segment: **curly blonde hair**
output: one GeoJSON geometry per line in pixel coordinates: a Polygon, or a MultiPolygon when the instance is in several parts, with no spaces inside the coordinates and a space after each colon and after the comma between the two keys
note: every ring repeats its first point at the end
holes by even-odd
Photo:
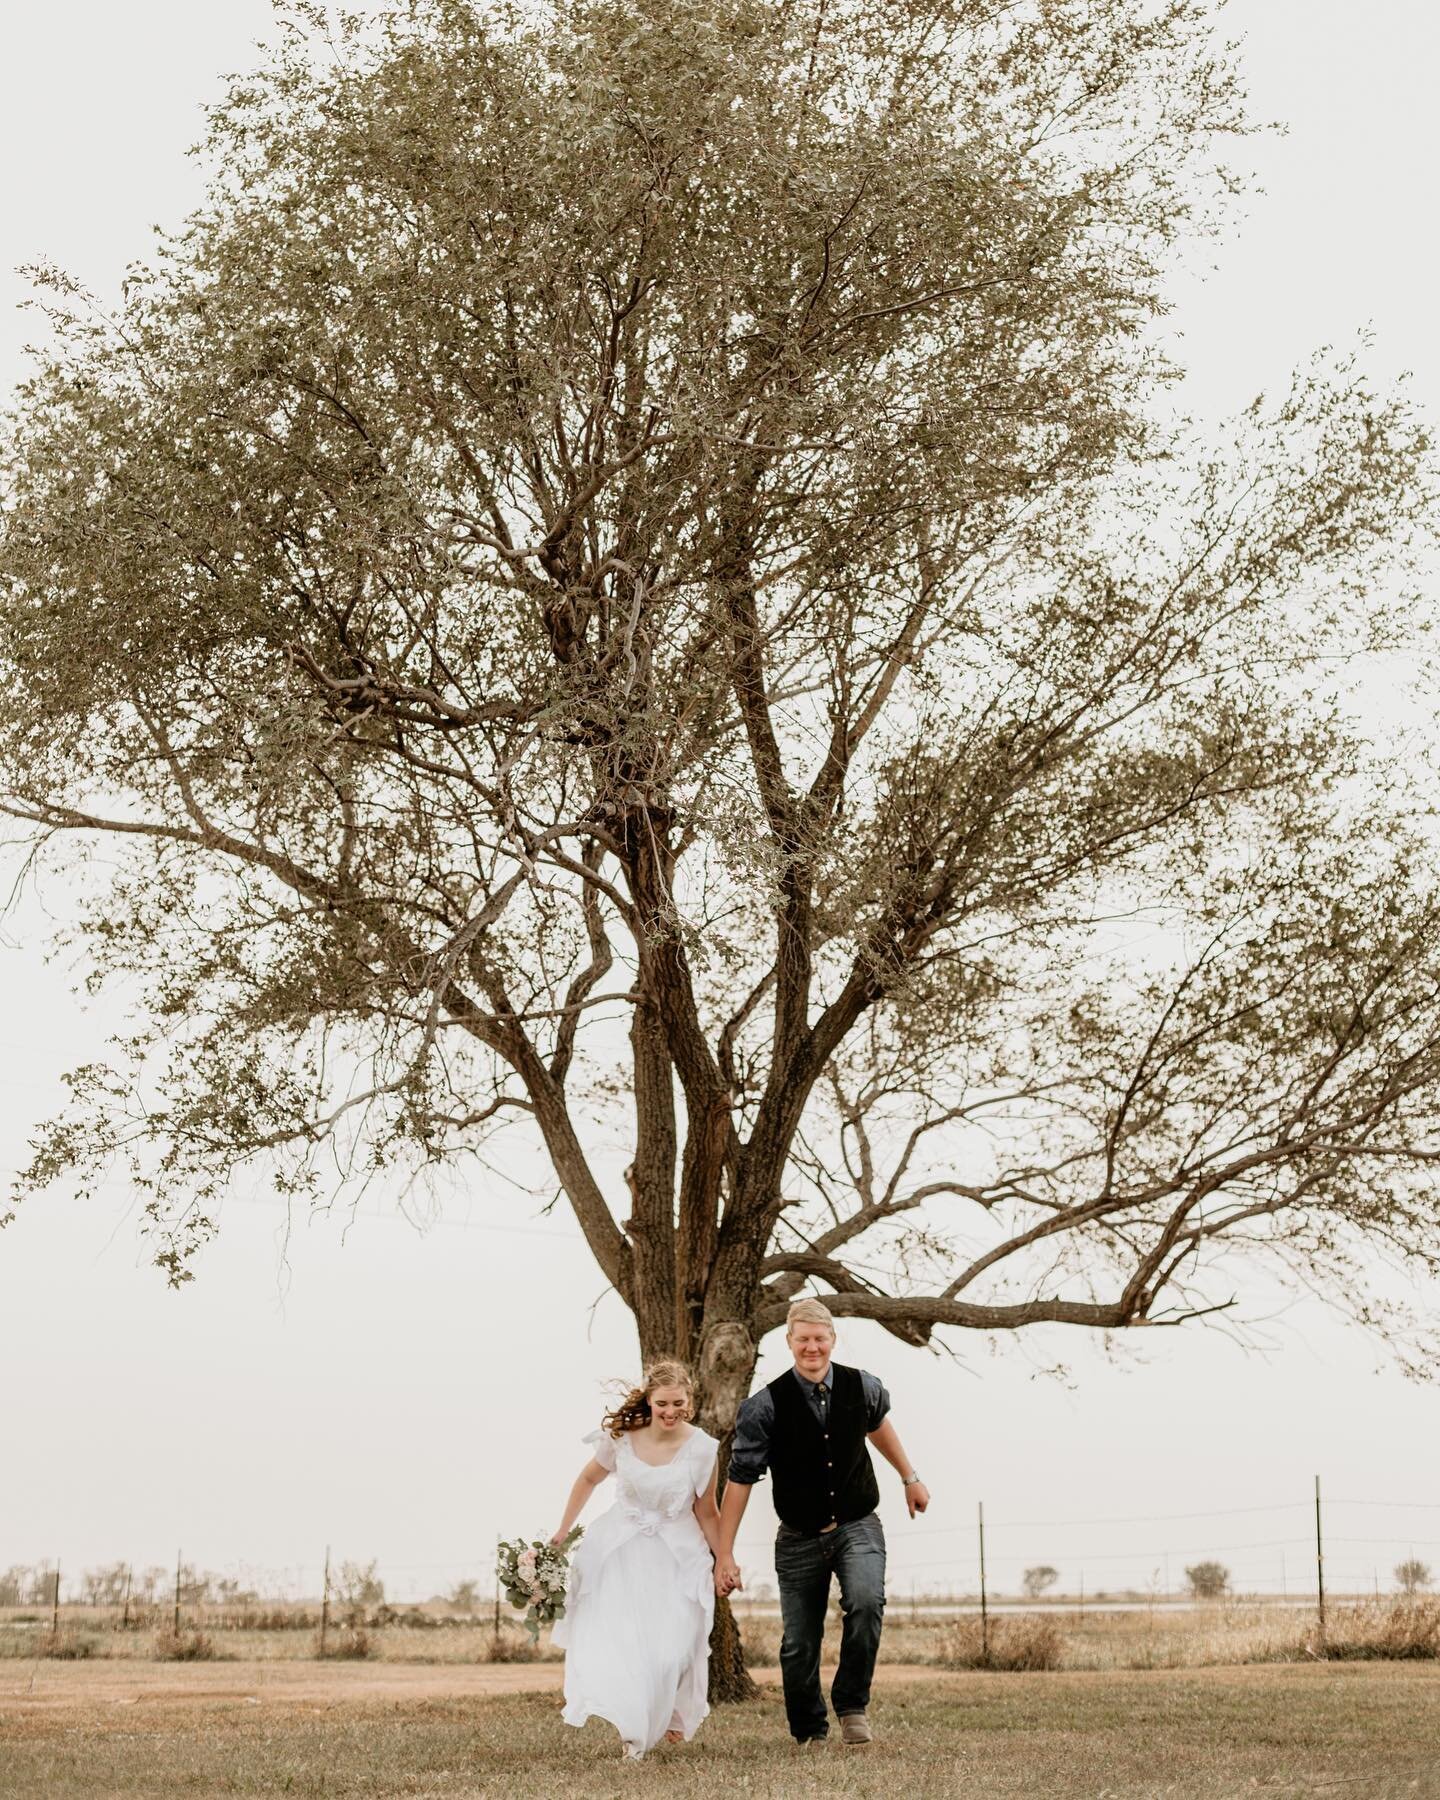
{"type": "Polygon", "coordinates": [[[602,1418],[602,1428],[617,1440],[626,1433],[641,1429],[651,1422],[650,1394],[663,1387],[683,1387],[691,1397],[691,1407],[693,1412],[694,1381],[688,1368],[678,1361],[666,1359],[651,1364],[644,1369],[641,1385],[629,1389],[615,1407],[602,1418]]]}

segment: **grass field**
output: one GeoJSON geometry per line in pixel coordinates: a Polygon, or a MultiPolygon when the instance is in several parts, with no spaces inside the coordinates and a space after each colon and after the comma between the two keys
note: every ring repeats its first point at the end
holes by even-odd
{"type": "Polygon", "coordinates": [[[340,1800],[401,1796],[587,1800],[607,1796],[718,1800],[721,1796],[866,1795],[905,1800],[1162,1800],[1359,1796],[1359,1800],[1440,1798],[1440,1672],[1434,1664],[1267,1665],[1180,1671],[949,1675],[891,1666],[881,1672],[872,1709],[878,1742],[852,1752],[835,1742],[803,1754],[790,1744],[772,1678],[758,1702],[714,1713],[691,1746],[658,1750],[638,1766],[619,1762],[614,1734],[599,1722],[574,1732],[558,1719],[558,1669],[244,1663],[175,1666],[109,1663],[8,1665],[0,1672],[0,1796],[39,1800],[172,1800],[178,1796],[286,1794],[340,1800]]]}
{"type": "MultiPolygon", "coordinates": [[[[1314,1611],[1239,1599],[1193,1611],[1138,1607],[1128,1612],[1071,1612],[1047,1616],[1059,1638],[1059,1668],[1073,1671],[1133,1671],[1313,1659],[1314,1611]]],[[[485,1663],[494,1658],[494,1623],[415,1614],[421,1622],[370,1625],[365,1632],[370,1660],[428,1666],[485,1663]]],[[[254,1629],[235,1624],[235,1615],[195,1611],[190,1620],[205,1632],[215,1658],[230,1661],[304,1660],[316,1656],[316,1634],[311,1621],[288,1629],[254,1629]]],[[[168,1622],[167,1614],[139,1629],[118,1630],[119,1618],[97,1608],[61,1608],[61,1642],[93,1659],[149,1660],[168,1622]]],[[[932,1666],[943,1662],[958,1630],[979,1630],[975,1617],[913,1615],[902,1601],[889,1607],[880,1653],[881,1663],[932,1666]]],[[[1432,1656],[1440,1655],[1440,1600],[1428,1599],[1406,1610],[1395,1603],[1331,1603],[1331,1633],[1338,1638],[1403,1614],[1414,1631],[1421,1626],[1432,1656]]],[[[48,1635],[49,1617],[14,1610],[0,1612],[0,1662],[33,1660],[48,1635]]],[[[738,1612],[748,1657],[754,1667],[774,1664],[781,1627],[776,1616],[738,1612]]],[[[529,1641],[512,1622],[501,1636],[505,1656],[528,1657],[529,1641]]],[[[997,1633],[1045,1617],[1007,1608],[996,1615],[997,1633]]],[[[346,1631],[337,1625],[330,1640],[332,1648],[345,1644],[346,1631]]],[[[558,1656],[541,1637],[538,1657],[558,1656]]]]}

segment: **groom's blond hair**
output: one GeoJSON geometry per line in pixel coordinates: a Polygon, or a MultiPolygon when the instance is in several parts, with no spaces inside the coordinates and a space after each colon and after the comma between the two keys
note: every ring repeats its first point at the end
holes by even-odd
{"type": "Polygon", "coordinates": [[[792,1302],[787,1310],[787,1336],[796,1323],[813,1323],[826,1325],[835,1335],[835,1322],[832,1314],[822,1302],[813,1298],[803,1298],[792,1302]]]}

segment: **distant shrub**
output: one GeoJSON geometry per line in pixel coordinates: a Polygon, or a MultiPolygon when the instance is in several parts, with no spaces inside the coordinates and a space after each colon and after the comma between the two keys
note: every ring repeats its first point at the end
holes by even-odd
{"type": "Polygon", "coordinates": [[[941,1667],[954,1670],[991,1670],[1021,1672],[1057,1670],[1062,1660],[1064,1641],[1058,1625],[1052,1618],[1027,1616],[991,1619],[988,1635],[988,1653],[984,1645],[981,1620],[972,1616],[954,1622],[939,1634],[934,1661],[941,1667]]]}
{"type": "Polygon", "coordinates": [[[58,1630],[47,1630],[41,1639],[38,1654],[45,1658],[55,1660],[88,1660],[100,1654],[99,1639],[63,1627],[58,1630]]]}
{"type": "Polygon", "coordinates": [[[322,1653],[317,1639],[316,1655],[323,1655],[326,1660],[366,1660],[377,1654],[378,1644],[370,1632],[360,1626],[345,1626],[329,1635],[322,1653]]]}
{"type": "Polygon", "coordinates": [[[1022,1578],[1025,1594],[1032,1599],[1037,1599],[1058,1580],[1058,1570],[1050,1565],[1036,1565],[1025,1570],[1022,1578]]]}
{"type": "Polygon", "coordinates": [[[773,1666],[778,1663],[778,1641],[776,1632],[757,1626],[757,1622],[748,1620],[740,1627],[745,1663],[751,1667],[773,1666]]]}
{"type": "Polygon", "coordinates": [[[1440,1660],[1440,1598],[1414,1598],[1332,1610],[1323,1641],[1316,1626],[1303,1645],[1304,1654],[1336,1660],[1440,1660]]]}
{"type": "Polygon", "coordinates": [[[1416,1558],[1412,1557],[1404,1560],[1395,1567],[1394,1576],[1397,1584],[1406,1595],[1414,1595],[1431,1586],[1433,1576],[1429,1565],[1416,1558]]]}
{"type": "Polygon", "coordinates": [[[563,1653],[553,1645],[535,1643],[523,1632],[502,1632],[486,1639],[484,1650],[480,1660],[491,1663],[523,1663],[552,1662],[562,1660],[563,1653]]]}
{"type": "Polygon", "coordinates": [[[170,1661],[220,1660],[220,1655],[209,1635],[202,1630],[181,1628],[178,1632],[169,1626],[159,1632],[155,1638],[154,1653],[156,1660],[170,1661]]]}
{"type": "Polygon", "coordinates": [[[308,1630],[318,1627],[319,1614],[298,1606],[277,1606],[270,1607],[247,1607],[226,1615],[225,1622],[228,1629],[260,1631],[308,1630]]]}
{"type": "Polygon", "coordinates": [[[343,1561],[332,1581],[332,1592],[341,1605],[354,1609],[372,1609],[385,1603],[385,1591],[383,1582],[378,1575],[378,1562],[373,1559],[367,1563],[343,1561]]]}
{"type": "Polygon", "coordinates": [[[1218,1599],[1224,1596],[1230,1585],[1230,1573],[1227,1567],[1217,1561],[1205,1561],[1187,1568],[1185,1572],[1193,1594],[1198,1599],[1218,1599]]]}

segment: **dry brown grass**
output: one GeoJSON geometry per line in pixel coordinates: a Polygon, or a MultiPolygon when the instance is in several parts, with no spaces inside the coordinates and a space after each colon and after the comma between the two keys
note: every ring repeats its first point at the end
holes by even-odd
{"type": "Polygon", "coordinates": [[[377,1654],[377,1646],[374,1636],[362,1626],[343,1626],[328,1633],[322,1645],[318,1636],[315,1642],[315,1655],[328,1660],[368,1660],[377,1654]]]}
{"type": "Polygon", "coordinates": [[[1053,1617],[1046,1615],[1019,1615],[994,1619],[985,1630],[980,1619],[969,1617],[961,1618],[938,1633],[934,1662],[947,1670],[989,1670],[1005,1672],[1046,1672],[1060,1668],[1064,1650],[1064,1639],[1053,1617]]]}
{"type": "Polygon", "coordinates": [[[1372,1660],[1415,1661],[1440,1659],[1440,1598],[1411,1598],[1332,1610],[1323,1639],[1317,1626],[1302,1642],[1303,1653],[1331,1660],[1372,1660]]]}
{"type": "MultiPolygon", "coordinates": [[[[1140,1608],[1125,1613],[1067,1612],[1036,1614],[1006,1608],[991,1615],[997,1647],[1013,1629],[1060,1638],[1060,1669],[1105,1672],[1190,1669],[1252,1663],[1311,1661],[1318,1653],[1313,1614],[1298,1608],[1235,1600],[1190,1612],[1140,1608]]],[[[424,1630],[408,1622],[335,1628],[363,1630],[370,1642],[368,1660],[390,1664],[447,1665],[560,1661],[545,1633],[535,1646],[517,1623],[505,1617],[498,1639],[492,1621],[428,1619],[424,1630]]],[[[1440,1600],[1431,1599],[1331,1606],[1329,1639],[1332,1658],[1424,1660],[1440,1655],[1440,1600]]],[[[891,1604],[880,1649],[880,1663],[941,1667],[979,1626],[972,1615],[914,1615],[902,1604],[891,1604]]],[[[314,1659],[313,1614],[311,1631],[226,1626],[204,1614],[184,1628],[209,1640],[215,1655],[230,1660],[282,1662],[314,1659]]],[[[119,1621],[80,1607],[61,1609],[61,1642],[88,1642],[89,1648],[61,1654],[144,1661],[158,1655],[156,1628],[118,1630],[119,1621]]],[[[773,1667],[778,1658],[780,1619],[740,1608],[738,1619],[748,1659],[755,1668],[773,1667]]],[[[0,1661],[41,1657],[50,1621],[0,1615],[0,1661]]],[[[839,1639],[838,1619],[827,1626],[827,1652],[835,1654],[839,1639]]],[[[308,1616],[298,1610],[286,1619],[308,1616]]]]}
{"type": "Polygon", "coordinates": [[[85,1660],[108,1654],[99,1635],[62,1627],[58,1629],[47,1628],[39,1641],[36,1654],[49,1660],[85,1660]]]}
{"type": "Polygon", "coordinates": [[[691,1745],[659,1748],[638,1765],[621,1765],[614,1731],[597,1720],[579,1732],[561,1724],[552,1672],[536,1670],[551,1690],[482,1697],[472,1691],[476,1673],[435,1669],[408,1683],[409,1695],[368,1693],[380,1669],[307,1663],[305,1698],[283,1701],[261,1665],[171,1669],[135,1673],[141,1699],[127,1707],[115,1695],[117,1663],[49,1665],[48,1679],[71,1703],[13,1700],[0,1708],[0,1797],[15,1800],[179,1800],[180,1796],[288,1794],[326,1800],[477,1800],[733,1800],[914,1796],[922,1800],[1233,1800],[1311,1800],[1340,1793],[1370,1800],[1434,1800],[1440,1793],[1440,1687],[1433,1670],[1412,1664],[1339,1664],[1134,1674],[947,1675],[937,1671],[881,1670],[871,1708],[877,1742],[857,1753],[833,1742],[802,1757],[789,1741],[773,1676],[754,1704],[718,1710],[691,1745]]]}
{"type": "Polygon", "coordinates": [[[484,1646],[485,1654],[479,1660],[496,1664],[527,1664],[563,1661],[563,1652],[545,1638],[535,1641],[523,1630],[503,1630],[497,1634],[492,1631],[484,1646]]]}
{"type": "Polygon", "coordinates": [[[158,1660],[172,1662],[186,1662],[220,1660],[223,1655],[211,1637],[204,1631],[183,1627],[178,1631],[167,1627],[154,1635],[151,1654],[158,1660]]]}

